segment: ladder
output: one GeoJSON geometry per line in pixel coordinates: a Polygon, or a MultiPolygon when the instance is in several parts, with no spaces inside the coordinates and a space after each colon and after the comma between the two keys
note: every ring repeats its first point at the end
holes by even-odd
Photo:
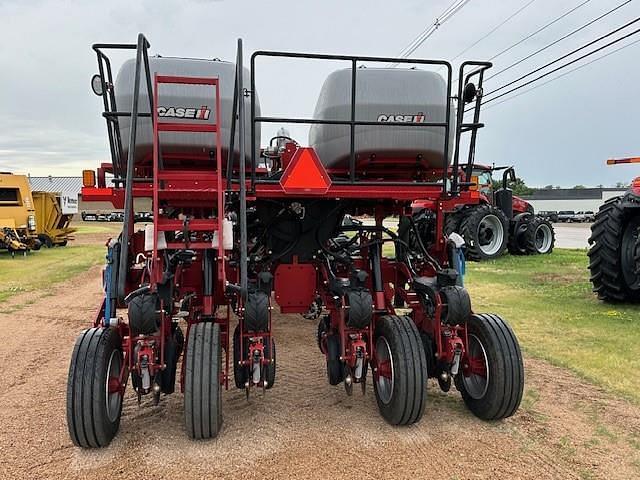
{"type": "MultiPolygon", "coordinates": [[[[184,231],[184,236],[181,242],[175,241],[167,242],[166,249],[186,249],[207,252],[217,248],[217,278],[223,289],[226,284],[225,259],[223,231],[223,223],[225,211],[222,172],[221,125],[219,81],[218,77],[195,77],[160,75],[156,73],[154,77],[153,92],[154,97],[153,122],[153,221],[154,227],[151,284],[153,289],[162,280],[161,261],[158,252],[158,235],[162,232],[184,231]],[[163,84],[173,84],[197,86],[211,86],[214,92],[215,123],[174,122],[159,121],[158,112],[159,86],[163,84]],[[215,168],[199,169],[165,169],[160,163],[160,132],[213,134],[215,138],[215,168]],[[199,219],[186,217],[184,220],[167,218],[165,214],[160,208],[160,202],[166,200],[170,206],[172,201],[180,199],[180,205],[198,208],[210,205],[212,195],[216,198],[217,218],[199,219]],[[209,241],[201,241],[191,242],[191,232],[209,233],[211,237],[217,236],[217,245],[209,241]]],[[[213,295],[213,285],[205,289],[203,302],[205,315],[212,315],[213,295]]]]}

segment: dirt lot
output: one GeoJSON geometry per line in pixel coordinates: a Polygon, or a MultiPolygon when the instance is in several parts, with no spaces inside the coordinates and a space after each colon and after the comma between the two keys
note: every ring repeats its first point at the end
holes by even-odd
{"type": "Polygon", "coordinates": [[[323,358],[315,346],[315,323],[296,315],[277,315],[274,322],[278,351],[277,385],[264,397],[260,394],[246,402],[244,392],[233,389],[224,393],[224,428],[217,441],[190,442],[184,433],[182,394],[163,397],[159,406],[153,407],[147,398],[140,407],[130,389],[127,393],[120,433],[109,448],[98,451],[83,451],[72,446],[65,422],[65,395],[68,364],[76,334],[90,323],[100,296],[100,269],[95,267],[45,293],[19,294],[4,302],[0,322],[4,334],[0,346],[0,478],[154,478],[425,478],[436,475],[440,478],[625,479],[640,477],[640,408],[615,397],[565,371],[533,358],[526,358],[527,379],[524,403],[516,416],[500,423],[484,423],[468,413],[455,389],[448,394],[440,393],[435,383],[430,383],[427,411],[420,424],[407,428],[389,427],[378,414],[371,385],[363,398],[357,391],[349,398],[342,387],[330,387],[326,381],[323,358]]]}

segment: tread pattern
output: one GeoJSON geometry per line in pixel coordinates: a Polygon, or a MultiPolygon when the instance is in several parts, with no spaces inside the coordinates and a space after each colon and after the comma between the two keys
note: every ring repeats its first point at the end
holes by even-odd
{"type": "Polygon", "coordinates": [[[458,232],[465,239],[466,247],[466,258],[473,261],[479,261],[496,258],[503,254],[507,247],[507,243],[509,227],[509,221],[503,212],[495,207],[488,205],[480,205],[480,206],[469,208],[464,211],[464,215],[459,226],[458,232]],[[503,226],[503,241],[501,247],[494,255],[488,256],[480,250],[478,234],[478,229],[483,218],[488,215],[494,215],[499,218],[503,226]]]}
{"type": "Polygon", "coordinates": [[[129,324],[134,335],[143,334],[147,335],[153,333],[158,329],[160,322],[160,315],[158,311],[160,307],[160,303],[157,294],[143,294],[135,297],[131,300],[128,306],[128,316],[129,324]]]}
{"type": "Polygon", "coordinates": [[[446,311],[444,317],[444,322],[450,325],[456,325],[464,323],[468,319],[471,314],[471,303],[468,291],[462,286],[455,285],[453,286],[447,286],[440,289],[440,294],[446,306],[446,311]]]}
{"type": "Polygon", "coordinates": [[[111,441],[119,429],[121,408],[115,421],[111,422],[108,418],[106,408],[106,395],[105,388],[108,362],[114,349],[120,350],[120,339],[115,329],[98,327],[85,330],[78,337],[74,346],[68,375],[66,412],[69,433],[73,443],[77,446],[84,448],[97,448],[107,446],[111,441]]]}
{"type": "Polygon", "coordinates": [[[632,292],[628,287],[621,272],[622,268],[620,257],[621,240],[626,216],[622,203],[622,197],[615,197],[608,200],[601,206],[591,227],[591,235],[589,239],[590,248],[588,252],[589,260],[590,280],[593,286],[593,290],[600,300],[613,302],[640,301],[640,291],[632,292]]]}
{"type": "Polygon", "coordinates": [[[444,227],[445,235],[449,235],[453,232],[458,232],[459,230],[460,223],[463,213],[461,212],[455,212],[446,215],[445,220],[444,227]]]}
{"type": "Polygon", "coordinates": [[[261,291],[256,291],[258,292],[249,293],[245,306],[244,319],[244,326],[247,332],[265,332],[268,330],[269,322],[269,296],[265,293],[261,291]]]}
{"type": "Polygon", "coordinates": [[[510,223],[509,237],[507,246],[508,250],[511,255],[524,255],[527,253],[523,238],[529,223],[533,217],[532,213],[527,212],[516,215],[510,223]]]}
{"type": "Polygon", "coordinates": [[[456,376],[456,386],[461,393],[464,401],[468,408],[478,417],[484,420],[497,420],[507,418],[516,412],[521,402],[524,388],[524,369],[521,351],[516,337],[512,329],[500,316],[493,314],[473,314],[468,321],[468,331],[479,338],[485,349],[489,366],[489,385],[487,391],[481,399],[474,399],[467,393],[462,380],[462,373],[456,376]]]}
{"type": "Polygon", "coordinates": [[[346,322],[348,327],[353,328],[364,329],[370,324],[373,312],[373,303],[372,296],[369,290],[361,289],[363,290],[355,290],[347,292],[346,296],[348,300],[348,308],[346,322]]]}
{"type": "Polygon", "coordinates": [[[409,425],[417,422],[423,417],[426,401],[426,384],[428,377],[427,364],[421,337],[415,325],[410,317],[390,315],[379,319],[376,326],[376,339],[383,335],[389,344],[394,365],[394,387],[391,398],[388,404],[384,404],[380,399],[377,392],[377,384],[374,380],[374,389],[381,414],[391,425],[409,425]]]}
{"type": "Polygon", "coordinates": [[[188,436],[194,439],[200,439],[215,438],[218,434],[222,423],[221,410],[221,386],[220,382],[221,360],[220,328],[219,324],[208,322],[202,322],[190,326],[187,345],[184,404],[185,408],[185,423],[188,436]]]}

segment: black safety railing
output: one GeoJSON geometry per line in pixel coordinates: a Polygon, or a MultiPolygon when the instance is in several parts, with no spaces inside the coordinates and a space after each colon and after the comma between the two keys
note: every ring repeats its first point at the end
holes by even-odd
{"type": "MultiPolygon", "coordinates": [[[[92,48],[97,54],[99,72],[101,83],[104,110],[103,115],[106,120],[114,176],[113,181],[116,187],[121,186],[124,182],[125,190],[124,219],[121,240],[126,243],[132,234],[134,218],[133,209],[133,185],[135,181],[149,181],[149,179],[134,179],[135,167],[135,152],[137,136],[138,118],[143,117],[150,117],[153,123],[153,104],[152,85],[148,54],[149,43],[143,34],[138,34],[137,44],[94,44],[92,48]],[[103,50],[136,50],[136,59],[132,102],[130,111],[119,111],[117,106],[112,72],[110,60],[103,50]],[[127,160],[124,164],[122,141],[119,117],[131,117],[128,143],[127,160]],[[146,81],[149,103],[149,113],[139,112],[140,84],[143,67],[146,81]]],[[[128,249],[126,245],[121,249],[119,263],[119,272],[126,272],[128,267],[128,249]]],[[[126,274],[118,275],[118,297],[123,300],[125,292],[126,274]]]]}
{"type": "MultiPolygon", "coordinates": [[[[113,183],[117,186],[126,183],[130,161],[124,164],[122,139],[119,118],[124,117],[131,117],[131,124],[128,153],[128,157],[132,157],[137,133],[137,119],[143,117],[153,119],[150,112],[153,112],[153,96],[148,94],[149,112],[139,112],[140,81],[143,66],[146,80],[147,91],[152,92],[152,80],[149,65],[148,49],[150,44],[143,34],[139,34],[137,44],[119,44],[99,43],[92,46],[97,55],[99,76],[101,81],[103,105],[104,107],[103,116],[106,120],[113,171],[113,183]],[[119,110],[116,101],[115,89],[110,59],[105,52],[107,50],[136,50],[135,82],[131,109],[127,111],[119,110]]],[[[149,179],[138,179],[141,181],[149,179]]]]}
{"type": "Polygon", "coordinates": [[[458,170],[460,163],[460,142],[463,133],[471,132],[471,137],[469,145],[463,185],[470,183],[475,155],[475,149],[478,130],[484,127],[484,124],[479,122],[481,104],[483,93],[484,72],[493,66],[491,62],[466,61],[461,64],[459,69],[458,90],[458,107],[456,119],[456,129],[455,150],[452,170],[454,173],[452,180],[451,190],[454,195],[458,193],[460,185],[458,170]],[[474,85],[475,93],[473,97],[473,119],[471,123],[464,123],[465,103],[464,90],[476,75],[478,78],[477,85],[474,85]],[[465,73],[469,67],[475,68],[469,73],[465,73]]]}
{"type": "MultiPolygon", "coordinates": [[[[353,185],[357,184],[361,186],[394,185],[402,186],[407,185],[441,186],[445,194],[457,194],[460,183],[457,179],[457,175],[453,175],[454,180],[449,184],[449,142],[453,130],[456,140],[456,154],[454,158],[453,172],[457,172],[458,162],[459,137],[463,131],[472,131],[475,146],[475,132],[483,126],[476,120],[470,124],[465,124],[459,113],[456,117],[455,127],[451,125],[451,102],[461,98],[464,72],[465,67],[472,65],[481,67],[478,88],[481,92],[482,72],[491,65],[484,62],[465,62],[460,68],[458,97],[452,97],[451,91],[452,77],[452,67],[449,62],[442,60],[417,59],[315,54],[269,51],[257,51],[251,57],[251,113],[251,189],[255,190],[256,183],[276,183],[277,180],[257,177],[256,140],[256,131],[260,123],[292,123],[312,125],[349,125],[350,143],[348,179],[336,178],[332,183],[342,185],[353,185]],[[349,62],[351,66],[351,87],[350,118],[346,120],[260,116],[256,115],[256,61],[260,57],[280,57],[298,59],[311,59],[349,62]],[[406,64],[411,65],[424,65],[442,67],[446,68],[446,97],[445,120],[441,122],[385,122],[356,120],[356,97],[358,62],[406,64]],[[442,176],[441,182],[408,180],[404,181],[369,181],[356,178],[356,163],[355,132],[357,126],[412,127],[424,128],[433,127],[444,129],[442,176]],[[451,191],[446,191],[451,184],[451,191]]],[[[458,100],[458,111],[462,110],[462,104],[458,100]]]]}
{"type": "MultiPolygon", "coordinates": [[[[240,229],[240,283],[237,287],[242,298],[246,300],[248,288],[247,235],[246,173],[245,142],[245,116],[243,50],[242,40],[238,39],[237,44],[236,67],[230,131],[230,137],[226,169],[227,191],[232,194],[233,169],[236,129],[238,133],[239,138],[238,147],[239,153],[238,184],[239,216],[238,220],[240,229]]],[[[234,285],[228,285],[232,290],[234,285]]]]}

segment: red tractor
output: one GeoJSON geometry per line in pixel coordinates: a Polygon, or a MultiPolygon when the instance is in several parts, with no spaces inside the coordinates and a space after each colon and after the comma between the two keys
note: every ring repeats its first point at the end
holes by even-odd
{"type": "MultiPolygon", "coordinates": [[[[503,254],[506,250],[515,255],[547,254],[552,252],[555,241],[555,235],[552,223],[545,218],[535,215],[533,206],[521,198],[514,195],[508,186],[510,179],[515,182],[515,172],[513,167],[492,167],[475,164],[470,170],[463,164],[459,172],[461,179],[468,177],[469,189],[478,191],[479,195],[474,203],[459,206],[446,218],[445,231],[447,235],[457,231],[464,239],[466,246],[466,259],[480,261],[495,258],[503,254]],[[503,170],[502,187],[494,192],[493,172],[503,170]]],[[[423,209],[422,201],[414,202],[414,212],[423,209]]]]}
{"type": "Polygon", "coordinates": [[[427,379],[434,376],[445,391],[455,384],[468,408],[479,418],[496,421],[516,412],[523,394],[524,372],[521,351],[513,331],[499,315],[476,313],[453,260],[460,255],[459,247],[444,235],[445,215],[470,202],[475,193],[449,174],[459,167],[449,141],[471,131],[472,139],[482,124],[462,122],[464,104],[473,102],[478,116],[481,98],[471,80],[476,78],[480,87],[488,62],[465,62],[460,66],[457,96],[451,90],[453,70],[445,61],[259,51],[252,55],[250,73],[243,68],[242,44],[239,40],[236,63],[148,56],[148,41],[140,34],[137,44],[94,44],[100,71],[92,85],[103,101],[113,162],[85,174],[84,201],[108,201],[125,212],[121,236],[109,241],[104,278],[105,295],[89,328],[79,335],[72,354],[67,393],[67,422],[73,443],[86,448],[107,446],[118,430],[128,381],[140,401],[148,395],[156,405],[163,394],[173,393],[177,383],[184,396],[184,417],[187,434],[195,440],[216,437],[222,429],[223,390],[232,385],[247,393],[273,388],[276,378],[276,345],[272,327],[272,309],[319,319],[317,340],[331,385],[342,384],[350,396],[356,385],[364,393],[370,377],[381,416],[392,425],[416,424],[425,413],[427,379]],[[270,58],[342,61],[348,66],[327,77],[313,117],[283,118],[261,115],[257,99],[256,68],[270,58]],[[259,145],[262,123],[310,123],[310,147],[304,147],[286,135],[277,135],[266,148],[259,145]],[[124,63],[114,83],[107,49],[134,50],[137,58],[124,63]],[[136,214],[152,202],[153,222],[136,229],[136,214]],[[364,62],[428,67],[435,71],[412,68],[358,68],[364,62]],[[376,225],[343,222],[346,215],[371,215],[376,225]],[[410,205],[422,198],[428,213],[415,220],[410,205]],[[384,218],[400,217],[398,232],[384,227],[384,218]],[[383,244],[395,246],[395,255],[384,254],[383,244]],[[434,70],[445,68],[445,79],[434,70]]]}
{"type": "MultiPolygon", "coordinates": [[[[590,279],[593,286],[593,290],[601,300],[612,302],[640,302],[640,177],[636,177],[625,194],[607,200],[600,208],[591,227],[589,258],[590,279]]],[[[640,163],[640,157],[611,159],[606,162],[610,165],[621,164],[640,163]]]]}

